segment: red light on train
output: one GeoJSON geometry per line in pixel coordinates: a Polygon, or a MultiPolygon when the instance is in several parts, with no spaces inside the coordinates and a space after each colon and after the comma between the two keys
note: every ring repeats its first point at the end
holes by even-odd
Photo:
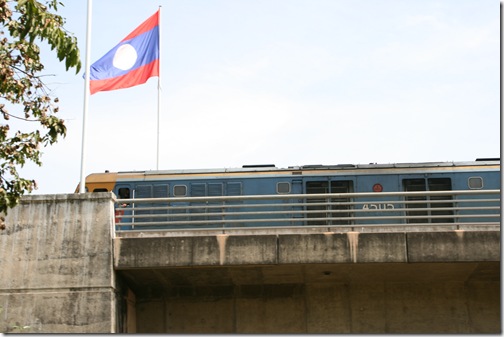
{"type": "Polygon", "coordinates": [[[374,184],[372,188],[374,192],[381,192],[383,191],[383,187],[382,185],[377,183],[378,184],[374,184]]]}

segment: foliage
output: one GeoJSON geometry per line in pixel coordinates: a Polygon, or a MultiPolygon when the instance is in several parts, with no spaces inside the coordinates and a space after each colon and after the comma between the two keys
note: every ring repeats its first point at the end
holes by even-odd
{"type": "Polygon", "coordinates": [[[36,181],[21,177],[18,171],[29,161],[41,166],[41,148],[55,143],[60,136],[65,137],[66,129],[63,119],[56,118],[58,98],[52,98],[49,90],[42,80],[42,72],[45,66],[41,63],[39,42],[47,43],[56,54],[58,60],[65,63],[66,69],[75,68],[77,74],[81,67],[80,57],[76,38],[64,29],[65,19],[56,14],[59,6],[64,6],[61,2],[54,0],[46,0],[44,4],[35,0],[20,0],[14,1],[0,0],[0,113],[3,117],[3,121],[0,125],[0,212],[5,212],[19,202],[21,196],[36,189],[36,181]],[[36,126],[30,132],[9,130],[9,118],[20,119],[36,126]],[[16,110],[23,111],[24,116],[18,116],[9,110],[16,110]]]}

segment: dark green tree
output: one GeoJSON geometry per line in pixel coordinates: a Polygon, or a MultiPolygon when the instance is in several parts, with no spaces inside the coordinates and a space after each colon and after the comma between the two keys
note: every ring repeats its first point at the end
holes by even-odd
{"type": "Polygon", "coordinates": [[[58,7],[64,5],[58,0],[47,0],[43,3],[35,0],[20,0],[14,1],[0,0],[0,116],[0,177],[0,212],[7,213],[8,209],[15,206],[23,195],[37,188],[34,180],[21,177],[18,170],[30,161],[41,166],[41,149],[57,142],[58,138],[66,137],[66,128],[63,120],[55,116],[58,111],[58,97],[52,97],[50,89],[43,81],[44,67],[40,58],[40,44],[45,43],[54,51],[58,60],[65,63],[66,69],[75,68],[77,74],[81,67],[80,56],[76,38],[64,28],[65,19],[57,15],[58,7]],[[20,119],[31,124],[30,132],[9,129],[10,118],[20,119]]]}

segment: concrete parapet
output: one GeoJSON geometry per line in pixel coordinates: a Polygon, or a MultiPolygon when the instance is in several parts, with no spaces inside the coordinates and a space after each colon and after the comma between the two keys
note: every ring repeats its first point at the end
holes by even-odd
{"type": "Polygon", "coordinates": [[[115,277],[112,264],[113,196],[109,193],[94,193],[92,194],[40,195],[24,197],[19,205],[10,211],[6,217],[6,229],[0,232],[0,269],[2,273],[0,280],[0,332],[74,333],[95,332],[107,333],[116,331],[116,300],[115,277]]]}
{"type": "Polygon", "coordinates": [[[457,230],[449,232],[436,232],[408,233],[407,237],[408,253],[408,262],[437,262],[456,261],[460,262],[473,261],[500,261],[500,231],[464,231],[457,230]]]}
{"type": "Polygon", "coordinates": [[[115,267],[121,269],[149,267],[178,266],[214,266],[232,264],[277,264],[277,236],[266,236],[262,235],[252,236],[236,236],[218,235],[205,237],[163,237],[115,239],[115,267]]]}
{"type": "Polygon", "coordinates": [[[359,233],[355,232],[315,234],[286,234],[243,236],[224,235],[189,237],[163,237],[115,238],[115,269],[122,269],[185,266],[254,265],[319,263],[396,263],[443,262],[500,261],[500,231],[471,232],[452,231],[450,232],[429,232],[359,233]]]}
{"type": "Polygon", "coordinates": [[[383,263],[394,262],[406,262],[406,252],[405,237],[404,233],[368,233],[348,232],[346,233],[334,233],[303,235],[285,235],[279,236],[278,243],[278,250],[279,254],[278,259],[279,263],[358,263],[379,262],[383,263]]]}

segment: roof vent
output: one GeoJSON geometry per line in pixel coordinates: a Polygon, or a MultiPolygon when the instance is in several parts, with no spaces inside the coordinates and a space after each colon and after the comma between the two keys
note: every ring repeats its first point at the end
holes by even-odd
{"type": "Polygon", "coordinates": [[[242,168],[264,168],[275,167],[275,165],[273,164],[257,164],[255,165],[243,165],[242,168]]]}

